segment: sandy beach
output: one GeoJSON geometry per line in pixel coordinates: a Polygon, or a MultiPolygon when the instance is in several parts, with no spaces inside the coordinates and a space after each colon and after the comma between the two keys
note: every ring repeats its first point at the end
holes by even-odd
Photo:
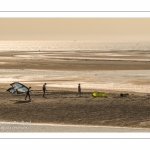
{"type": "Polygon", "coordinates": [[[17,95],[17,96],[9,94],[5,92],[0,92],[1,100],[0,111],[1,121],[15,121],[22,122],[20,121],[35,123],[59,123],[63,124],[94,125],[112,126],[129,127],[144,127],[149,128],[150,126],[149,115],[150,111],[149,106],[150,108],[150,96],[144,94],[134,93],[130,93],[129,97],[121,98],[117,92],[109,93],[107,98],[94,98],[91,96],[91,92],[83,92],[81,97],[76,96],[76,92],[66,91],[60,90],[52,91],[52,90],[47,93],[45,98],[42,97],[42,91],[34,90],[31,95],[32,102],[24,101],[24,95],[17,95]]]}
{"type": "Polygon", "coordinates": [[[150,54],[149,50],[103,50],[57,50],[43,50],[39,49],[33,50],[11,50],[0,50],[0,80],[1,84],[0,89],[0,121],[20,121],[36,123],[53,123],[81,125],[90,125],[128,127],[150,128],[150,117],[149,119],[150,111],[150,90],[149,86],[150,82],[150,54]],[[15,95],[6,92],[12,82],[19,82],[32,87],[31,96],[31,102],[25,100],[24,102],[25,94],[15,95]],[[92,96],[93,91],[103,92],[107,93],[107,98],[93,97],[92,96]],[[42,86],[46,81],[47,87],[46,98],[42,98],[42,86]],[[81,83],[82,91],[82,97],[77,96],[77,89],[78,83],[81,83]],[[120,93],[127,93],[130,95],[126,97],[120,97],[120,93]]]}

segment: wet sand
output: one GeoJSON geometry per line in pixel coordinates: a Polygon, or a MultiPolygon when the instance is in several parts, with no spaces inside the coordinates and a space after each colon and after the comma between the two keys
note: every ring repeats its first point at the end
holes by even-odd
{"type": "Polygon", "coordinates": [[[87,125],[94,125],[126,127],[135,127],[150,128],[150,97],[148,94],[150,93],[148,88],[150,79],[149,75],[150,63],[150,55],[149,51],[109,51],[105,52],[99,51],[81,51],[66,52],[62,50],[62,51],[4,51],[0,51],[0,78],[1,82],[0,91],[0,121],[19,121],[38,123],[57,123],[64,124],[87,125]],[[10,87],[9,84],[16,81],[18,81],[32,87],[31,97],[33,101],[29,102],[24,101],[25,95],[13,95],[6,92],[6,89],[10,87]],[[107,98],[95,98],[91,96],[92,92],[96,90],[102,92],[106,92],[108,96],[107,98]],[[48,83],[47,86],[48,91],[46,94],[46,98],[43,98],[41,88],[43,83],[48,83]],[[77,85],[80,81],[83,93],[81,97],[77,97],[77,85]],[[129,97],[120,97],[120,92],[125,93],[129,93],[129,97]],[[59,70],[63,74],[57,74],[59,70]],[[53,75],[50,73],[56,71],[53,75]],[[17,68],[18,73],[15,72],[17,68]],[[34,71],[40,71],[37,73],[34,71]],[[41,71],[45,73],[40,73],[41,71]]]}
{"type": "Polygon", "coordinates": [[[105,52],[101,51],[95,51],[85,50],[70,52],[66,51],[66,54],[64,50],[60,51],[43,51],[45,52],[39,51],[1,51],[0,54],[0,63],[1,69],[31,69],[46,70],[75,71],[82,71],[86,70],[90,71],[101,70],[149,70],[150,68],[150,52],[148,51],[124,51],[109,51],[105,52]]]}

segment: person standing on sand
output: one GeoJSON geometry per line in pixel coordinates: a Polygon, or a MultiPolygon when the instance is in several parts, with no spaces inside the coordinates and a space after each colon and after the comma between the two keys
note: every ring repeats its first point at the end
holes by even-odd
{"type": "MultiPolygon", "coordinates": [[[[28,95],[30,101],[31,101],[30,96],[30,90],[29,90],[26,92],[25,101],[28,95]]],[[[30,89],[31,89],[31,87],[27,88],[30,89]]]]}
{"type": "Polygon", "coordinates": [[[79,82],[78,87],[78,95],[81,96],[81,87],[79,82]]]}
{"type": "Polygon", "coordinates": [[[43,86],[43,97],[45,97],[46,87],[46,82],[43,86]]]}

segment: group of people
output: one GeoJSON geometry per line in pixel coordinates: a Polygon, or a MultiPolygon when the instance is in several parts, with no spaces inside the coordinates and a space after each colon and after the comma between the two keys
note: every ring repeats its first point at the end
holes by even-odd
{"type": "MultiPolygon", "coordinates": [[[[25,100],[26,100],[28,96],[30,101],[31,100],[30,97],[30,91],[31,87],[27,88],[29,89],[26,93],[25,100]]],[[[46,84],[45,82],[42,88],[43,92],[43,97],[45,97],[46,88],[46,84]]],[[[81,96],[81,87],[79,82],[78,87],[78,94],[77,95],[81,96]]]]}

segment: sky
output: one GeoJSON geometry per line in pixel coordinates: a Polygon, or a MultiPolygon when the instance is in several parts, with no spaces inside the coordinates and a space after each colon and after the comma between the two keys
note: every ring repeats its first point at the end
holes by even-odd
{"type": "Polygon", "coordinates": [[[149,41],[150,39],[150,18],[0,18],[0,40],[5,41],[5,40],[12,41],[12,40],[21,41],[31,40],[33,41],[37,40],[56,41],[75,41],[73,40],[80,41],[116,41],[120,42],[123,41],[138,41],[136,42],[145,41],[149,41]]]}

